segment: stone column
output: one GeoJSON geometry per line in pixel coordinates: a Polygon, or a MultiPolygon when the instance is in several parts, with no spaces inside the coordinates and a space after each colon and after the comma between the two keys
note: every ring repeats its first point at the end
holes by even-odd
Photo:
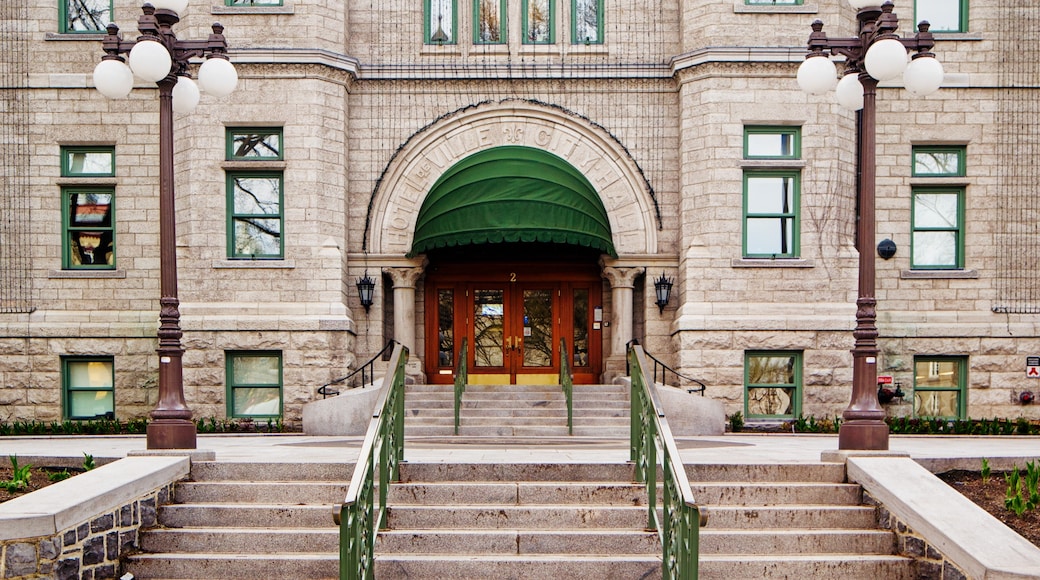
{"type": "Polygon", "coordinates": [[[603,267],[602,274],[610,283],[612,290],[611,343],[609,356],[625,358],[626,354],[626,345],[633,338],[634,282],[636,277],[645,273],[645,268],[603,267]]]}
{"type": "Polygon", "coordinates": [[[385,267],[382,271],[391,278],[393,285],[394,315],[393,338],[409,349],[408,374],[415,375],[422,374],[421,356],[416,347],[415,284],[424,271],[424,266],[406,268],[402,267],[385,267]]]}

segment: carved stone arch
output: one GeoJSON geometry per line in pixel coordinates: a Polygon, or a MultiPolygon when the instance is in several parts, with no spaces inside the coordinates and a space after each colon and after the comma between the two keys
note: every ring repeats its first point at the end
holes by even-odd
{"type": "Polygon", "coordinates": [[[491,148],[508,145],[533,147],[550,152],[565,160],[583,173],[596,190],[607,212],[615,248],[619,255],[657,253],[659,216],[656,201],[641,170],[621,144],[602,128],[566,110],[527,101],[509,100],[465,109],[457,114],[443,118],[410,137],[385,170],[369,207],[366,252],[385,255],[404,255],[410,251],[418,213],[432,186],[442,174],[458,162],[475,153],[491,148]]]}

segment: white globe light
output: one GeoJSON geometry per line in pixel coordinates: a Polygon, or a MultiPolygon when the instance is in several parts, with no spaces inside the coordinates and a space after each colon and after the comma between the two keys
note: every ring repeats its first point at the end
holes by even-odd
{"type": "Polygon", "coordinates": [[[832,89],[837,84],[837,73],[834,65],[827,57],[810,57],[803,61],[797,72],[797,81],[800,87],[804,92],[814,95],[821,95],[832,89]]]}
{"type": "Polygon", "coordinates": [[[836,99],[841,106],[852,111],[857,111],[863,108],[864,102],[863,86],[858,77],[858,73],[851,73],[843,76],[836,86],[836,99]]]}
{"type": "Polygon", "coordinates": [[[848,0],[849,3],[854,9],[859,10],[869,7],[880,7],[884,0],[848,0]]]}
{"type": "Polygon", "coordinates": [[[165,46],[155,41],[146,40],[137,42],[131,50],[129,57],[129,65],[135,75],[144,80],[157,83],[169,74],[172,66],[172,58],[165,46]]]}
{"type": "Polygon", "coordinates": [[[943,82],[944,74],[943,66],[937,59],[930,57],[921,57],[912,60],[904,73],[904,85],[908,91],[917,96],[926,96],[932,94],[938,90],[943,82]]]}
{"type": "Polygon", "coordinates": [[[899,40],[889,38],[877,42],[870,46],[864,60],[865,67],[870,76],[879,81],[886,81],[894,79],[902,75],[907,66],[907,50],[899,40]]]}
{"type": "Polygon", "coordinates": [[[209,58],[200,67],[198,77],[202,90],[217,97],[224,97],[230,95],[237,85],[238,79],[237,72],[234,67],[228,60],[221,58],[209,58]]]}
{"type": "Polygon", "coordinates": [[[188,0],[148,0],[156,9],[164,9],[176,12],[180,15],[183,15],[188,6],[188,0]]]}
{"type": "Polygon", "coordinates": [[[188,77],[180,76],[177,83],[172,90],[172,106],[174,111],[180,113],[189,113],[193,111],[197,105],[200,99],[200,90],[194,81],[188,77]]]}
{"type": "Polygon", "coordinates": [[[119,99],[127,97],[133,87],[134,81],[133,73],[127,65],[120,61],[111,59],[102,61],[94,68],[93,79],[96,89],[109,99],[119,99]]]}

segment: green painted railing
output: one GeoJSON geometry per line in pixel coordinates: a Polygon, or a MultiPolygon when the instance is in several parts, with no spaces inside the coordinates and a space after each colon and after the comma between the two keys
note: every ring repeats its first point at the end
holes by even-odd
{"type": "Polygon", "coordinates": [[[561,338],[561,345],[560,356],[561,360],[560,369],[560,375],[559,379],[565,396],[567,408],[567,423],[570,435],[573,435],[573,383],[570,371],[569,360],[569,354],[567,348],[566,339],[561,338]]]}
{"type": "Polygon", "coordinates": [[[648,500],[648,528],[659,530],[663,549],[663,563],[662,578],[692,580],[698,578],[699,528],[706,522],[694,500],[681,458],[659,400],[655,383],[647,371],[646,354],[640,345],[634,344],[627,350],[631,384],[631,458],[635,466],[635,478],[646,485],[648,500]],[[659,463],[663,477],[662,509],[659,515],[657,507],[657,479],[659,463]]]}
{"type": "Polygon", "coordinates": [[[463,337],[459,350],[454,381],[454,434],[459,435],[461,404],[463,395],[465,391],[468,380],[467,355],[467,338],[463,337]]]}
{"type": "Polygon", "coordinates": [[[404,405],[405,367],[408,357],[408,348],[396,343],[371,421],[359,454],[345,500],[334,512],[334,520],[340,527],[340,580],[370,580],[374,578],[374,550],[376,535],[385,524],[387,490],[390,482],[399,480],[399,464],[404,458],[404,405]]]}

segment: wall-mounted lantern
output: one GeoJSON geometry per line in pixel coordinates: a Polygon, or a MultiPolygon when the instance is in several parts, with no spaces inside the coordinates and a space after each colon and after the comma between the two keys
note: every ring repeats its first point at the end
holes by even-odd
{"type": "Polygon", "coordinates": [[[356,284],[361,305],[362,305],[367,314],[374,301],[374,297],[375,281],[371,278],[370,278],[366,270],[364,277],[358,278],[356,284]]]}
{"type": "Polygon", "coordinates": [[[656,304],[659,308],[660,313],[663,313],[664,307],[668,304],[670,296],[671,289],[673,285],[673,280],[665,276],[662,271],[662,275],[657,279],[654,282],[656,297],[656,304]]]}

